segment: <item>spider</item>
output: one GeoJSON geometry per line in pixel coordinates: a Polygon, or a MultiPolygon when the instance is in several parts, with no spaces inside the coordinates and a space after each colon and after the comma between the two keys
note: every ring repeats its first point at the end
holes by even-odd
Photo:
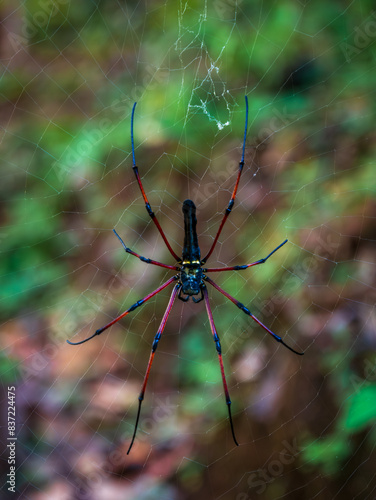
{"type": "Polygon", "coordinates": [[[79,342],[66,341],[72,345],[80,345],[90,340],[103,332],[173,283],[174,287],[160,325],[154,339],[147,367],[138,401],[138,409],[132,439],[127,452],[128,455],[135,440],[143,401],[152,363],[161,337],[176,297],[185,302],[191,297],[195,304],[204,300],[212,334],[218,356],[225,398],[228,409],[228,414],[232,436],[235,444],[239,445],[235,435],[231,411],[231,402],[223,365],[220,340],[215,325],[211,308],[206,284],[208,283],[232,302],[242,311],[251,318],[277,341],[299,356],[305,354],[295,350],[284,342],[281,337],[274,333],[268,328],[243,304],[224,290],[209,277],[206,273],[229,271],[240,271],[264,263],[278,250],[288,242],[287,238],[265,257],[249,264],[216,268],[207,268],[203,267],[213,252],[224,225],[232,210],[244,164],[245,148],[248,120],[248,99],[245,95],[246,111],[244,134],[241,159],[239,163],[237,178],[228,206],[224,214],[218,230],[210,248],[203,259],[201,256],[196,227],[197,223],[195,203],[188,199],[183,202],[182,210],[184,215],[184,243],[181,257],[172,249],[156,216],[152,210],[142,184],[135,158],[134,139],[134,115],[137,102],[133,105],[131,117],[131,140],[133,163],[133,170],[149,215],[157,228],[170,253],[176,261],[178,265],[168,265],[142,256],[127,247],[115,229],[113,230],[125,251],[146,263],[177,271],[177,273],[156,289],[135,303],[124,312],[106,325],[96,330],[94,334],[79,342]]]}

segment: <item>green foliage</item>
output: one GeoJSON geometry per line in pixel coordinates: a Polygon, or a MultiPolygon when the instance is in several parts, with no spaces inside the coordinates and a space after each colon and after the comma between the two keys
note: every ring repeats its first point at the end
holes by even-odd
{"type": "Polygon", "coordinates": [[[358,432],[365,428],[376,421],[376,385],[371,385],[362,387],[358,391],[352,395],[347,403],[347,407],[346,414],[344,418],[344,423],[346,431],[358,432]]]}
{"type": "Polygon", "coordinates": [[[331,475],[340,471],[344,460],[348,457],[352,450],[352,447],[349,443],[349,436],[345,433],[340,433],[314,440],[304,449],[303,454],[306,467],[311,467],[318,468],[326,475],[331,475]]]}
{"type": "Polygon", "coordinates": [[[328,435],[318,439],[313,439],[306,442],[303,450],[304,462],[307,467],[318,467],[325,475],[337,474],[342,468],[344,463],[349,457],[354,449],[354,436],[376,422],[376,385],[367,385],[367,382],[363,381],[363,386],[358,387],[345,401],[342,416],[338,421],[335,430],[328,435]]]}
{"type": "Polygon", "coordinates": [[[8,357],[6,352],[0,352],[0,378],[3,385],[11,385],[16,382],[19,374],[18,367],[19,363],[18,360],[8,357]]]}

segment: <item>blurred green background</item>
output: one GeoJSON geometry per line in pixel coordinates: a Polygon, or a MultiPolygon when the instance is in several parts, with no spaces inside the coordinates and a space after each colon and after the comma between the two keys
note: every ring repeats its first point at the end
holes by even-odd
{"type": "Polygon", "coordinates": [[[376,17],[373,2],[275,1],[153,2],[33,0],[16,3],[5,0],[1,5],[1,228],[0,232],[1,314],[2,448],[3,492],[8,470],[6,444],[7,386],[16,386],[17,436],[17,495],[23,499],[256,499],[370,499],[375,497],[376,394],[375,149],[376,17]],[[134,101],[136,158],[150,202],[174,250],[180,254],[183,238],[181,203],[189,197],[197,204],[201,252],[208,251],[232,192],[241,153],[245,113],[244,94],[250,104],[245,166],[235,206],[208,266],[246,264],[262,258],[286,238],[290,241],[263,265],[242,272],[212,274],[217,283],[249,307],[258,318],[305,356],[299,357],[279,345],[215,290],[209,289],[215,322],[221,338],[239,448],[232,443],[217,357],[203,304],[176,303],[160,342],[147,389],[136,442],[127,457],[137,409],[137,399],[152,343],[171,292],[166,290],[98,338],[76,348],[64,340],[81,340],[167,280],[171,274],[125,254],[111,230],[115,227],[128,246],[142,255],[173,265],[172,258],[147,214],[131,168],[130,115],[134,101]]]}

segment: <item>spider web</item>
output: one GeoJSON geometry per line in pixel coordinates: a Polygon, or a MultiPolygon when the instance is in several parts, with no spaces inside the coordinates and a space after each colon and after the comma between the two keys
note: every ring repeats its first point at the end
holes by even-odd
{"type": "Polygon", "coordinates": [[[8,387],[16,386],[16,474],[14,498],[37,500],[46,498],[135,499],[163,498],[280,499],[375,498],[375,423],[375,218],[374,149],[376,16],[371,2],[276,1],[152,2],[28,0],[18,4],[6,0],[1,7],[2,66],[1,281],[2,464],[4,496],[9,492],[8,387]],[[266,256],[286,238],[290,240],[263,265],[239,272],[214,273],[210,276],[291,346],[306,353],[299,358],[276,342],[222,295],[209,287],[210,301],[221,342],[239,448],[232,441],[216,352],[204,305],[176,301],[159,345],[149,379],[134,448],[126,455],[134,427],[138,398],[152,344],[172,289],[166,289],[97,338],[75,348],[64,341],[80,341],[166,281],[172,274],[125,254],[112,231],[114,227],[132,251],[167,264],[175,264],[147,212],[131,168],[130,113],[135,100],[135,153],[144,188],[173,249],[180,254],[183,240],[182,201],[190,197],[197,207],[199,241],[203,255],[210,248],[233,190],[241,152],[245,115],[245,94],[250,104],[245,164],[235,205],[207,267],[247,264],[266,256]]]}

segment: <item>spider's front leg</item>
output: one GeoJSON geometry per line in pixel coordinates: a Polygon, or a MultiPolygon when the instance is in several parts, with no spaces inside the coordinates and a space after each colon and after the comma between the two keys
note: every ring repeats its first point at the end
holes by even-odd
{"type": "Polygon", "coordinates": [[[133,170],[138,184],[143,198],[145,203],[145,207],[149,216],[153,221],[157,228],[169,251],[176,261],[181,262],[179,257],[172,248],[155,214],[151,208],[150,204],[144,189],[142,183],[139,173],[137,163],[136,165],[134,142],[134,118],[135,108],[137,103],[135,102],[132,109],[131,120],[131,140],[133,163],[133,170]]]}
{"type": "Polygon", "coordinates": [[[213,252],[223,228],[224,225],[233,208],[240,180],[244,165],[245,149],[246,140],[248,124],[248,99],[245,95],[246,109],[246,113],[245,122],[243,143],[242,150],[242,154],[238,169],[238,173],[234,188],[227,208],[224,214],[218,230],[209,251],[203,259],[202,258],[201,264],[205,263],[213,252]]]}

